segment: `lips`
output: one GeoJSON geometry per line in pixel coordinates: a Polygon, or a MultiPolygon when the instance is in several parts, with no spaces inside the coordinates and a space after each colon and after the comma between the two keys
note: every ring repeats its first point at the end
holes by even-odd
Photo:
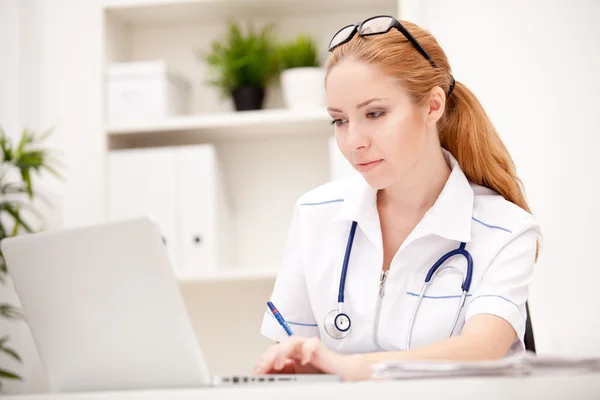
{"type": "Polygon", "coordinates": [[[358,163],[357,164],[357,165],[362,166],[366,166],[383,160],[375,160],[373,161],[358,163]]]}
{"type": "Polygon", "coordinates": [[[362,163],[357,163],[357,169],[361,172],[366,172],[378,166],[383,160],[381,158],[380,160],[376,160],[362,163]]]}

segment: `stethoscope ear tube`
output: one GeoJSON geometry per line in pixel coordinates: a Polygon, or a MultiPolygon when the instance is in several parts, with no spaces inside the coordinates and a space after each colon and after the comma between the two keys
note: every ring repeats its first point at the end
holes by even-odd
{"type": "Polygon", "coordinates": [[[457,255],[461,255],[465,257],[467,261],[467,270],[464,281],[461,287],[462,291],[459,306],[457,309],[452,327],[448,336],[451,337],[456,327],[462,309],[463,309],[468,291],[469,291],[472,279],[473,269],[473,262],[471,254],[465,249],[466,243],[462,242],[458,248],[449,252],[440,258],[429,270],[421,290],[412,314],[408,330],[406,341],[406,350],[410,350],[410,345],[412,332],[419,306],[425,295],[428,286],[431,279],[433,279],[439,270],[440,266],[447,260],[452,257],[457,255]]]}
{"type": "Polygon", "coordinates": [[[461,243],[461,245],[460,249],[461,253],[467,260],[467,273],[465,277],[465,279],[463,283],[462,289],[464,293],[468,293],[469,292],[472,279],[473,269],[473,260],[471,254],[463,247],[465,247],[465,243],[461,243]]]}
{"type": "Polygon", "coordinates": [[[339,289],[338,296],[338,303],[342,304],[344,301],[344,296],[346,277],[349,261],[354,239],[357,226],[357,222],[353,221],[347,243],[343,264],[341,273],[339,289]]]}

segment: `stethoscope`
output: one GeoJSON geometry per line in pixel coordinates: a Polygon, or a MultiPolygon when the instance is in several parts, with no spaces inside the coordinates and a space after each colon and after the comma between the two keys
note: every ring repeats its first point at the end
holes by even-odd
{"type": "MultiPolygon", "coordinates": [[[[431,281],[441,269],[442,264],[450,258],[457,255],[461,255],[465,257],[467,261],[467,271],[461,287],[462,293],[460,301],[449,336],[453,334],[471,284],[473,269],[473,262],[471,254],[465,249],[466,243],[462,242],[459,247],[443,255],[429,270],[424,281],[411,317],[409,325],[406,346],[406,350],[410,349],[410,345],[411,335],[418,309],[421,302],[431,281]]],[[[353,221],[349,235],[342,268],[338,296],[338,308],[330,311],[326,316],[324,322],[324,326],[327,333],[334,339],[341,339],[347,337],[351,330],[352,324],[350,317],[343,311],[345,283],[349,260],[352,247],[357,226],[357,222],[353,221]]]]}

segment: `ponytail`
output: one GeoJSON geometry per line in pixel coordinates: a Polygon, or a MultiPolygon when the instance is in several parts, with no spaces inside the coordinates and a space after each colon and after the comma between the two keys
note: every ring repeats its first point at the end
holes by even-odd
{"type": "MultiPolygon", "coordinates": [[[[526,200],[521,180],[517,176],[514,163],[508,151],[479,101],[473,93],[461,82],[456,81],[452,92],[447,101],[444,115],[438,123],[438,130],[441,146],[447,150],[455,157],[469,181],[490,188],[508,200],[530,213],[531,211],[526,200]]],[[[536,252],[536,261],[539,253],[539,243],[536,252]]]]}

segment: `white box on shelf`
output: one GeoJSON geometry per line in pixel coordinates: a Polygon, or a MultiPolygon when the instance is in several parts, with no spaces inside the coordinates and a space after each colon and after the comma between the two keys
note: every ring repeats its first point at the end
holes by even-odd
{"type": "Polygon", "coordinates": [[[115,63],[108,66],[106,81],[106,99],[107,121],[111,123],[135,120],[154,120],[168,117],[189,114],[189,83],[184,79],[172,71],[164,61],[141,61],[137,62],[115,63]]]}
{"type": "Polygon", "coordinates": [[[175,269],[178,275],[188,277],[214,273],[231,267],[232,248],[229,206],[221,178],[216,152],[213,145],[207,145],[138,149],[114,150],[108,153],[108,216],[111,221],[143,216],[147,216],[158,222],[161,229],[175,269]]]}
{"type": "Polygon", "coordinates": [[[329,145],[329,155],[330,177],[331,180],[335,180],[359,174],[352,166],[348,161],[343,155],[338,146],[336,140],[334,136],[329,138],[328,147],[329,145]]]}

